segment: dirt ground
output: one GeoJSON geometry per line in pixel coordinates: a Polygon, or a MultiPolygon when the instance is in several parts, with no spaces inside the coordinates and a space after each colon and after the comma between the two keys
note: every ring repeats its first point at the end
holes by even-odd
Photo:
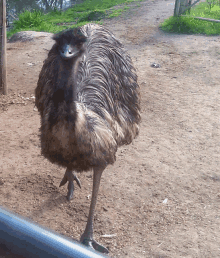
{"type": "MultiPolygon", "coordinates": [[[[220,257],[220,89],[219,85],[220,77],[219,71],[220,63],[220,37],[209,37],[198,35],[173,35],[164,33],[158,29],[159,23],[173,14],[174,2],[158,0],[154,2],[144,0],[138,8],[134,7],[120,17],[104,21],[104,25],[112,31],[125,45],[131,55],[138,74],[141,91],[142,120],[139,137],[130,145],[122,147],[118,150],[116,163],[106,169],[102,178],[95,218],[95,239],[110,249],[110,257],[141,257],[163,258],[174,257],[201,258],[220,257]],[[159,68],[150,67],[152,63],[160,64],[159,68]],[[104,234],[114,235],[110,238],[103,238],[104,234]]],[[[67,189],[59,186],[65,170],[49,162],[40,155],[39,134],[40,118],[34,107],[33,94],[44,59],[53,43],[50,38],[41,36],[28,43],[9,43],[7,47],[9,97],[0,96],[0,200],[1,205],[42,225],[74,239],[79,239],[85,227],[91,198],[92,180],[92,172],[79,174],[83,189],[76,188],[73,200],[69,203],[66,199],[67,189]]]]}

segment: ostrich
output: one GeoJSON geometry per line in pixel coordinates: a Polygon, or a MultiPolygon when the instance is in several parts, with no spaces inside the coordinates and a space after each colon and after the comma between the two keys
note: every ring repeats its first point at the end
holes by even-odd
{"type": "Polygon", "coordinates": [[[124,49],[122,45],[107,29],[95,24],[88,24],[81,27],[64,31],[53,36],[55,43],[49,53],[40,73],[38,82],[35,92],[35,103],[41,116],[40,138],[42,155],[50,161],[67,169],[60,185],[61,187],[68,182],[68,190],[67,199],[69,200],[73,197],[74,187],[74,180],[81,187],[80,181],[74,172],[93,170],[93,185],[92,196],[87,224],[80,240],[85,245],[104,253],[108,253],[108,249],[96,242],[93,238],[93,220],[97,197],[102,173],[107,166],[115,162],[117,148],[122,145],[131,143],[139,131],[140,114],[139,95],[139,87],[137,83],[137,76],[130,57],[124,49]]]}

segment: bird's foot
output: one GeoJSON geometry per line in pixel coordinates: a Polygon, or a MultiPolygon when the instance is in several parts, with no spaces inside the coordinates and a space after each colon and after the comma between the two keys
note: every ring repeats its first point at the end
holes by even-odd
{"type": "Polygon", "coordinates": [[[88,239],[90,238],[83,237],[83,236],[82,234],[80,241],[80,242],[86,246],[87,246],[93,249],[102,253],[106,253],[107,254],[109,253],[108,249],[97,242],[93,239],[88,239]]]}
{"type": "Polygon", "coordinates": [[[79,179],[78,178],[72,171],[68,170],[66,170],[65,174],[60,184],[60,187],[64,185],[68,182],[69,182],[68,184],[68,188],[67,199],[70,200],[73,198],[74,186],[74,185],[73,181],[75,180],[80,188],[81,188],[81,184],[79,179]]]}

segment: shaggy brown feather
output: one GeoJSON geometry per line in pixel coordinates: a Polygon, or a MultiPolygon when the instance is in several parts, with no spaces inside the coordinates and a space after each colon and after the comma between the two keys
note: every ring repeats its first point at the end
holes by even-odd
{"type": "Polygon", "coordinates": [[[98,25],[93,24],[89,24],[72,31],[65,32],[59,36],[54,37],[56,42],[50,51],[41,71],[35,92],[36,96],[36,104],[41,116],[41,144],[42,154],[52,162],[76,171],[85,171],[94,167],[110,164],[114,163],[117,147],[131,142],[139,132],[140,113],[139,92],[139,87],[137,83],[137,76],[130,57],[124,49],[122,45],[109,31],[98,25]],[[59,47],[65,34],[74,35],[74,40],[80,51],[78,56],[68,61],[62,59],[59,53],[59,47]],[[78,43],[76,39],[80,39],[78,43]]]}

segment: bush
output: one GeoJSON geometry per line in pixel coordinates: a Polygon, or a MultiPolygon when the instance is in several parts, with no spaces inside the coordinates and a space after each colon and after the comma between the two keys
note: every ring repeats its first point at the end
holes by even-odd
{"type": "Polygon", "coordinates": [[[91,11],[87,13],[83,13],[85,14],[77,21],[80,22],[96,21],[98,21],[105,17],[105,11],[99,10],[101,11],[94,10],[96,11],[91,11]]]}
{"type": "Polygon", "coordinates": [[[25,10],[27,11],[25,11],[19,15],[19,20],[14,21],[14,29],[19,28],[21,29],[26,28],[37,27],[41,25],[43,21],[42,20],[42,15],[43,15],[41,11],[37,10],[35,10],[32,12],[25,10]]]}

